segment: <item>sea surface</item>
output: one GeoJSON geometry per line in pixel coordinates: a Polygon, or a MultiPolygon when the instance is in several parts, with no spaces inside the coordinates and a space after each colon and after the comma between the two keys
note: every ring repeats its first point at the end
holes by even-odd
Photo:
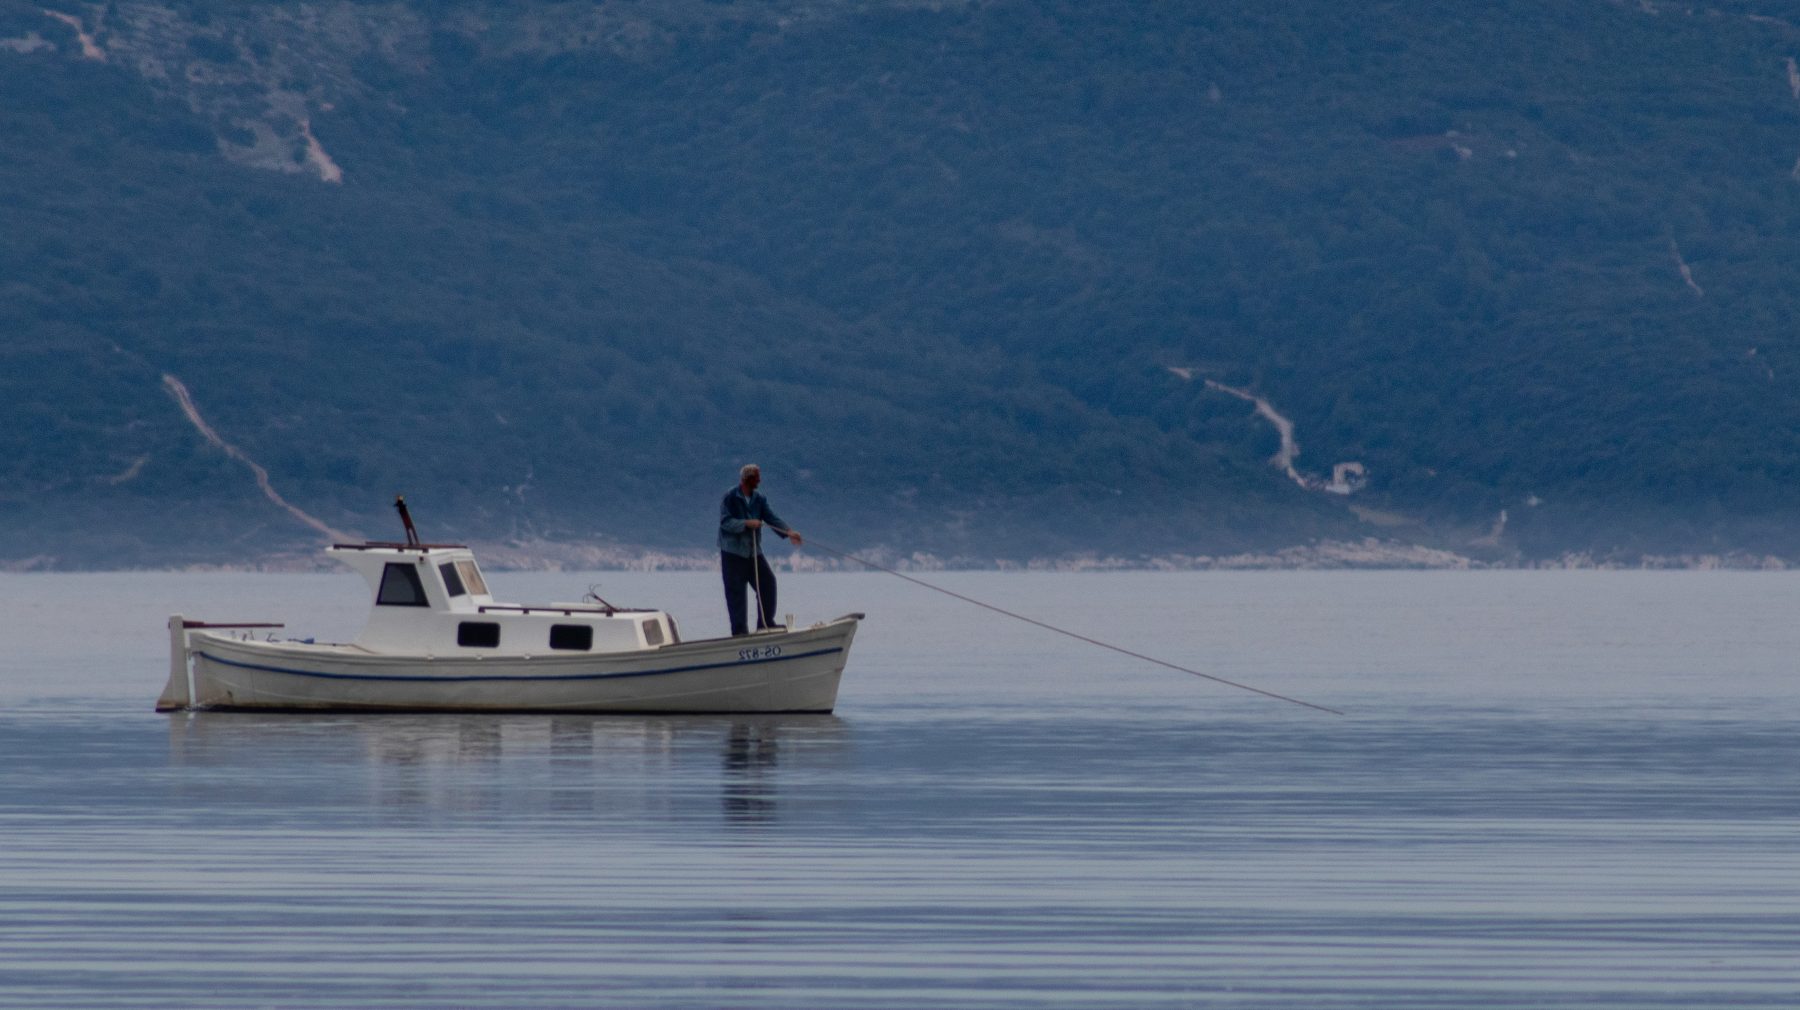
{"type": "MultiPolygon", "coordinates": [[[[1800,1007],[1800,573],[1622,572],[1272,573],[940,574],[925,577],[949,589],[1177,664],[1344,711],[1330,716],[1075,642],[880,574],[784,574],[781,600],[802,622],[866,611],[834,716],[748,717],[157,715],[150,708],[168,673],[166,617],[286,621],[294,637],[351,638],[366,610],[356,575],[138,574],[0,576],[0,1008],[922,1008],[1690,1008],[1800,1007]]],[[[717,580],[699,573],[490,574],[495,594],[525,603],[577,599],[592,586],[614,603],[669,608],[691,638],[724,631],[717,580]]]]}

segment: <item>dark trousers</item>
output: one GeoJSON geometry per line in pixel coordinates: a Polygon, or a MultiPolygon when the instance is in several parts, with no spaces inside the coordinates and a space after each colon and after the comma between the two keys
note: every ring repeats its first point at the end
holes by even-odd
{"type": "Polygon", "coordinates": [[[747,586],[759,587],[759,600],[758,629],[776,627],[776,579],[765,557],[758,554],[753,567],[752,560],[727,552],[721,552],[721,565],[727,608],[733,635],[747,634],[745,611],[747,586]]]}

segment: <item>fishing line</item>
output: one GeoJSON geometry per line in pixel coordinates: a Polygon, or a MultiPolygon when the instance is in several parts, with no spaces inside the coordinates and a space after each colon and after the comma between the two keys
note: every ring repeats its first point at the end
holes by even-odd
{"type": "Polygon", "coordinates": [[[1342,711],[1206,673],[1143,654],[1031,618],[915,578],[893,569],[821,544],[809,538],[805,544],[836,556],[894,576],[914,584],[1034,626],[1156,665],[1273,699],[1336,715],[1345,715],[1342,711]]]}

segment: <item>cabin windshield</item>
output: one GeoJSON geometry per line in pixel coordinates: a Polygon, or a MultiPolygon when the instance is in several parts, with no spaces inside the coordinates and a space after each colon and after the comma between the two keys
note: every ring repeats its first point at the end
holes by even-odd
{"type": "Polygon", "coordinates": [[[384,570],[376,601],[378,605],[425,607],[429,605],[421,580],[414,566],[400,563],[388,563],[384,570]]]}
{"type": "Polygon", "coordinates": [[[447,562],[438,566],[446,588],[448,596],[453,599],[467,594],[464,585],[453,563],[447,562]]]}
{"type": "Polygon", "coordinates": [[[480,572],[473,560],[459,560],[454,563],[454,570],[458,574],[463,585],[471,595],[488,595],[488,590],[480,572]]]}

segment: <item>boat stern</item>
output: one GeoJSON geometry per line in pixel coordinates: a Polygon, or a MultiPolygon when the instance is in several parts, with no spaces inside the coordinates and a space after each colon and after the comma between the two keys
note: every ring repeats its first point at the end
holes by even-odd
{"type": "Polygon", "coordinates": [[[181,614],[171,615],[168,621],[170,640],[170,667],[168,680],[156,703],[155,710],[159,712],[176,711],[191,708],[194,694],[192,669],[188,643],[187,621],[181,614]]]}

